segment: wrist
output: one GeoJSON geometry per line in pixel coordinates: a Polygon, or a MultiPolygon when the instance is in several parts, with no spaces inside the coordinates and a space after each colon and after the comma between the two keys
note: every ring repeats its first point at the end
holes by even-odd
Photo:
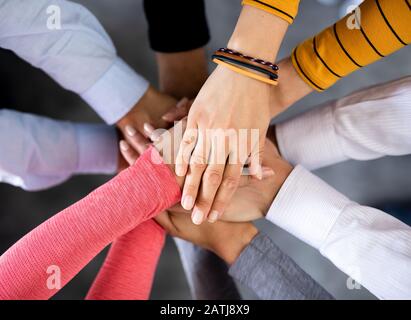
{"type": "MultiPolygon", "coordinates": [[[[155,89],[150,85],[140,99],[126,115],[117,122],[117,126],[120,128],[123,128],[131,122],[134,117],[135,119],[135,115],[141,116],[145,116],[144,112],[150,103],[152,103],[155,99],[157,93],[155,89]]],[[[148,119],[143,119],[146,120],[148,119]]]]}
{"type": "Polygon", "coordinates": [[[210,246],[212,247],[212,251],[222,259],[229,265],[233,265],[242,252],[249,244],[258,233],[258,229],[251,223],[242,223],[240,228],[240,224],[235,228],[237,232],[234,234],[227,234],[227,241],[219,241],[216,245],[210,246]]]}
{"type": "Polygon", "coordinates": [[[260,209],[264,217],[267,215],[268,211],[286,180],[293,170],[293,166],[286,161],[279,157],[273,163],[275,170],[275,174],[269,187],[265,193],[266,197],[266,201],[264,201],[259,209],[260,209]]]}
{"type": "Polygon", "coordinates": [[[306,84],[298,74],[293,65],[291,58],[287,57],[278,63],[279,67],[279,74],[280,80],[278,86],[271,88],[270,95],[270,101],[271,113],[272,117],[277,115],[313,91],[311,87],[306,84]]]}
{"type": "Polygon", "coordinates": [[[184,52],[172,53],[156,53],[158,67],[158,71],[160,90],[165,93],[179,99],[185,97],[192,99],[195,98],[208,76],[208,68],[205,50],[204,48],[197,49],[184,52]]]}

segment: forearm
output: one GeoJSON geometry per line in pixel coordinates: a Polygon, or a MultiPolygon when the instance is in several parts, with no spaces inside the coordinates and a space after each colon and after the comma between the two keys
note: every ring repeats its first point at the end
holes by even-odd
{"type": "Polygon", "coordinates": [[[159,158],[158,154],[151,148],[142,155],[134,165],[80,201],[51,218],[32,231],[20,240],[0,257],[0,267],[2,271],[0,279],[0,299],[47,299],[53,295],[70,280],[96,255],[106,246],[115,239],[131,230],[141,223],[149,219],[178,201],[180,197],[180,189],[170,169],[163,164],[154,163],[152,157],[159,158]],[[50,276],[46,272],[50,266],[56,266],[61,272],[59,280],[61,286],[48,288],[50,276]]]}
{"type": "Polygon", "coordinates": [[[376,209],[363,206],[353,202],[302,167],[297,166],[282,186],[267,215],[269,220],[298,238],[317,249],[340,269],[353,279],[368,289],[373,294],[382,299],[405,299],[411,297],[410,271],[411,267],[411,231],[410,227],[389,215],[376,209]]]}
{"type": "Polygon", "coordinates": [[[154,277],[157,265],[165,240],[165,231],[153,220],[149,220],[141,224],[131,231],[114,241],[106,258],[94,282],[87,295],[86,299],[91,300],[146,300],[149,298],[154,277]]]}
{"type": "Polygon", "coordinates": [[[357,70],[397,51],[411,42],[411,9],[408,1],[376,0],[365,0],[359,8],[312,38],[308,39],[296,47],[292,55],[293,64],[301,79],[307,83],[313,90],[324,91],[342,78],[357,70]]]}
{"type": "Polygon", "coordinates": [[[251,6],[245,5],[242,10],[238,21],[234,31],[228,43],[228,47],[254,57],[273,62],[276,60],[277,54],[281,44],[289,25],[286,21],[269,13],[251,6]]]}
{"type": "Polygon", "coordinates": [[[398,80],[361,90],[341,99],[330,102],[276,126],[276,135],[279,149],[283,157],[292,164],[301,164],[311,170],[341,162],[349,159],[362,160],[370,160],[386,156],[406,155],[411,153],[411,130],[409,124],[411,120],[411,114],[409,104],[411,97],[411,76],[398,80]]]}
{"type": "Polygon", "coordinates": [[[137,74],[117,56],[116,50],[110,38],[96,18],[85,7],[70,1],[59,0],[53,1],[48,0],[28,1],[20,0],[16,1],[0,0],[0,46],[7,49],[11,50],[24,60],[44,71],[64,88],[79,94],[107,123],[113,124],[128,112],[141,97],[147,89],[148,85],[147,81],[137,74]],[[57,26],[49,26],[49,21],[53,21],[53,14],[61,19],[61,23],[57,26]],[[49,8],[56,9],[50,13],[49,8]]]}
{"type": "Polygon", "coordinates": [[[259,233],[240,254],[230,269],[230,275],[239,281],[244,285],[252,289],[261,299],[268,300],[329,300],[334,298],[329,293],[308,274],[297,265],[293,260],[274,244],[272,240],[266,235],[259,233]]]}
{"type": "Polygon", "coordinates": [[[176,2],[162,2],[159,10],[158,1],[144,0],[144,6],[145,12],[149,27],[149,38],[151,48],[156,52],[160,89],[163,92],[171,95],[178,99],[185,97],[192,99],[195,97],[208,76],[207,63],[205,52],[205,47],[210,38],[205,9],[204,0],[183,0],[176,2]]]}
{"type": "Polygon", "coordinates": [[[117,137],[114,129],[105,125],[96,124],[74,123],[63,121],[59,121],[40,116],[5,109],[0,111],[0,126],[4,132],[0,138],[0,148],[2,156],[0,160],[0,181],[9,183],[27,190],[38,190],[54,186],[63,182],[75,174],[113,174],[117,167],[117,137]]]}
{"type": "Polygon", "coordinates": [[[156,53],[158,68],[158,73],[160,86],[160,90],[178,99],[185,97],[192,99],[195,97],[208,77],[207,61],[204,47],[196,49],[182,52],[170,53],[156,53]]]}
{"type": "Polygon", "coordinates": [[[280,80],[277,86],[271,88],[270,93],[271,97],[270,98],[271,116],[274,117],[288,108],[300,100],[314,91],[298,74],[295,69],[293,65],[290,57],[281,60],[278,64],[279,68],[279,74],[280,80]]]}
{"type": "Polygon", "coordinates": [[[188,241],[178,238],[174,238],[176,244],[178,249],[183,267],[193,299],[198,300],[241,300],[241,296],[232,277],[228,276],[228,267],[226,262],[220,257],[214,253],[206,249],[200,247],[188,241]]]}

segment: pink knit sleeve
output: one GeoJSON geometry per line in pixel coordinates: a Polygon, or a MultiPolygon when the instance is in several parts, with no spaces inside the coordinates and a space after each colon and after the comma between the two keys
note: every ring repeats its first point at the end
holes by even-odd
{"type": "Polygon", "coordinates": [[[172,173],[166,165],[153,160],[153,155],[158,160],[159,156],[155,148],[149,148],[139,159],[136,164],[123,172],[78,202],[57,214],[33,230],[21,239],[0,257],[0,299],[46,299],[52,296],[78,273],[86,264],[111,242],[130,231],[143,222],[150,219],[160,212],[177,203],[181,196],[180,189],[172,173]]]}
{"type": "Polygon", "coordinates": [[[164,244],[165,236],[165,230],[152,219],[141,224],[131,231],[114,242],[101,269],[92,286],[86,298],[90,300],[146,300],[149,298],[157,264],[164,244]]]}

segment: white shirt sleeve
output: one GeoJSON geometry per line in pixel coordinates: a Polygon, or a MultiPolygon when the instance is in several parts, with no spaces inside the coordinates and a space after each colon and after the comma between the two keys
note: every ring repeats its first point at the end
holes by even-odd
{"type": "Polygon", "coordinates": [[[293,119],[277,125],[276,131],[279,148],[282,156],[294,165],[300,164],[310,170],[330,165],[350,159],[361,160],[370,160],[389,155],[393,156],[411,154],[411,76],[402,79],[373,87],[357,92],[342,99],[328,103],[293,119]]]}
{"type": "Polygon", "coordinates": [[[148,82],[136,73],[122,60],[117,56],[115,48],[110,38],[96,18],[84,7],[73,2],[62,0],[0,0],[0,47],[11,50],[19,56],[34,66],[43,70],[63,87],[78,94],[109,124],[113,124],[123,117],[136,103],[141,98],[148,88],[148,82]],[[54,9],[58,7],[58,11],[48,11],[49,8],[54,9]],[[59,16],[61,21],[56,25],[59,16]]]}
{"type": "Polygon", "coordinates": [[[320,179],[301,166],[297,166],[287,179],[280,190],[267,215],[267,219],[318,250],[341,270],[363,286],[380,299],[411,299],[411,228],[388,214],[376,209],[363,206],[351,201],[320,179]]]}
{"type": "Polygon", "coordinates": [[[117,140],[115,129],[106,125],[96,124],[75,124],[68,122],[52,120],[47,118],[4,109],[0,109],[0,182],[8,183],[26,190],[39,190],[54,186],[66,180],[74,174],[98,173],[103,174],[111,174],[116,171],[118,155],[117,140]]]}

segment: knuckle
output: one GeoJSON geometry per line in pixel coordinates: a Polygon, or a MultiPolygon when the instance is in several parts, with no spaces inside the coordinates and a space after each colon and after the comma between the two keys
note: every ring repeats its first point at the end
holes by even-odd
{"type": "Polygon", "coordinates": [[[184,193],[189,195],[193,195],[192,196],[197,194],[198,189],[198,185],[193,183],[190,183],[184,187],[184,193]]]}
{"type": "Polygon", "coordinates": [[[213,204],[213,209],[211,210],[216,210],[220,212],[223,212],[226,206],[226,202],[224,202],[224,201],[220,199],[221,200],[215,200],[213,204]]]}
{"type": "Polygon", "coordinates": [[[192,136],[188,137],[185,137],[182,142],[184,146],[187,146],[185,147],[192,145],[194,142],[195,138],[192,136]]]}
{"type": "Polygon", "coordinates": [[[206,160],[205,156],[198,154],[194,154],[191,158],[190,165],[194,167],[193,168],[201,169],[206,167],[206,160]]]}
{"type": "Polygon", "coordinates": [[[202,196],[200,196],[196,201],[196,205],[206,211],[211,207],[211,201],[208,199],[202,196]]]}
{"type": "Polygon", "coordinates": [[[239,183],[239,179],[236,177],[232,176],[228,176],[226,177],[225,177],[222,183],[222,185],[226,190],[230,191],[230,192],[235,190],[237,187],[239,183]]]}
{"type": "Polygon", "coordinates": [[[206,183],[212,186],[217,187],[220,185],[222,178],[222,172],[218,171],[220,170],[213,169],[209,169],[211,170],[206,171],[205,175],[206,183]]]}
{"type": "Polygon", "coordinates": [[[190,166],[193,171],[204,171],[206,167],[206,164],[194,162],[193,161],[190,165],[190,166]]]}

